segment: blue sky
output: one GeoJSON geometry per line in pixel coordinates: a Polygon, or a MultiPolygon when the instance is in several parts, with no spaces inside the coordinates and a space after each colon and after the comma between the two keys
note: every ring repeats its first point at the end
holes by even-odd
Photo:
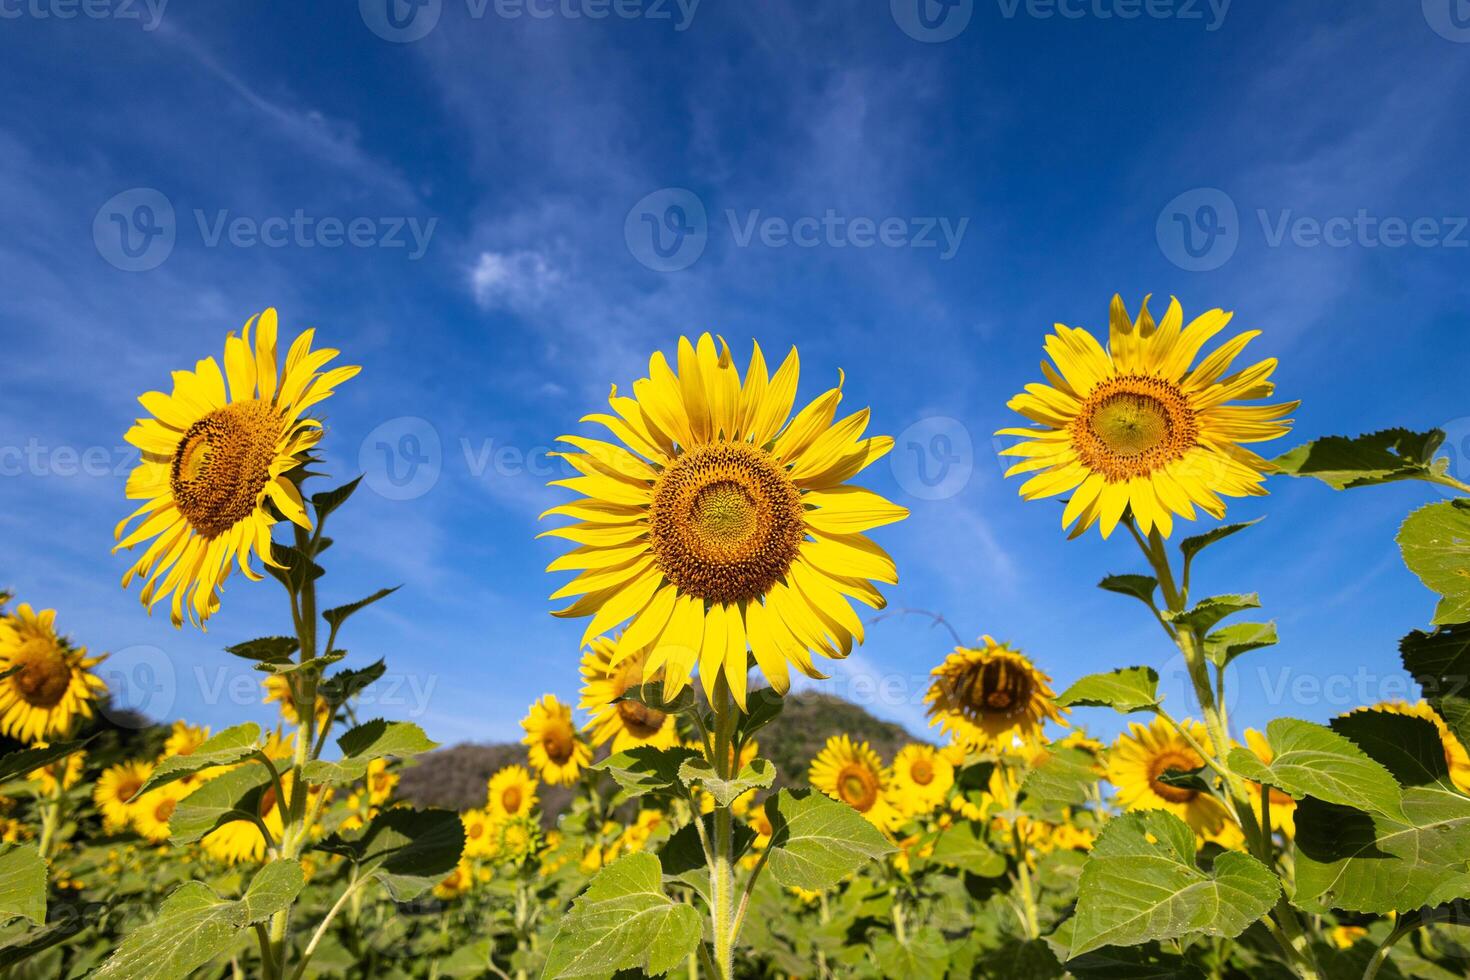
{"type": "MultiPolygon", "coordinates": [[[[1251,351],[1281,358],[1277,394],[1304,401],[1288,446],[1316,435],[1443,424],[1468,449],[1466,157],[1470,30],[1462,0],[1342,3],[988,0],[847,3],[458,0],[301,4],[0,0],[0,325],[6,350],[0,394],[0,577],[93,650],[107,650],[124,702],[217,725],[270,716],[225,644],[286,629],[279,590],[233,579],[208,633],[175,630],[117,586],[126,558],[110,554],[137,395],[221,348],[225,333],[272,304],[289,334],[308,326],[365,370],[328,404],[327,462],[341,480],[366,469],[367,484],[335,519],[324,602],[349,601],[385,583],[404,589],[351,622],[343,640],[355,660],[387,656],[391,675],[368,710],[417,719],[441,742],[511,738],[528,702],[547,690],[572,698],[581,626],[549,617],[553,542],[536,540],[536,514],[565,495],[546,486],[545,449],[684,332],[719,331],[745,359],[753,337],[771,354],[799,344],[807,397],[846,370],[848,405],[873,407],[873,431],[901,435],[899,448],[863,481],[912,509],[911,520],[876,533],[902,570],[891,606],[941,610],[966,638],[985,632],[1022,646],[1063,686],[1086,672],[1140,662],[1172,672],[1171,649],[1141,606],[1094,588],[1099,577],[1140,567],[1128,539],[1065,541],[1055,502],[1025,504],[1002,477],[991,432],[1014,422],[1003,403],[1036,373],[1043,336],[1054,321],[1102,329],[1112,293],[1236,310],[1236,326],[1264,330],[1251,351]]],[[[1284,642],[1244,660],[1235,721],[1255,725],[1278,713],[1320,719],[1365,700],[1407,693],[1395,641],[1429,619],[1433,599],[1401,565],[1392,535],[1405,512],[1436,494],[1416,484],[1343,494],[1283,479],[1229,515],[1270,519],[1205,557],[1196,592],[1258,591],[1284,642]]],[[[920,730],[922,678],[951,642],[920,618],[888,618],[822,687],[920,730]]],[[[1082,713],[1098,732],[1117,730],[1113,717],[1082,713]]]]}

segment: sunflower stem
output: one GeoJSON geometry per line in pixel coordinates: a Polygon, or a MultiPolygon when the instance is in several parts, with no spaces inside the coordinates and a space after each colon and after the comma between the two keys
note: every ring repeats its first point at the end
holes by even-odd
{"type": "MultiPolygon", "coordinates": [[[[719,980],[733,980],[733,954],[735,938],[733,852],[733,821],[730,807],[719,805],[718,800],[714,812],[714,863],[711,869],[712,921],[714,944],[714,960],[719,980]]],[[[712,768],[723,779],[730,778],[735,713],[726,679],[721,673],[710,696],[715,716],[714,757],[709,760],[712,768]]]]}

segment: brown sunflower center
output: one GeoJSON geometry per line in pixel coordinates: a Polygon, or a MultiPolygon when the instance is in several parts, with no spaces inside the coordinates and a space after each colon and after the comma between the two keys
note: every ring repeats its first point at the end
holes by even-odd
{"type": "Polygon", "coordinates": [[[479,822],[474,822],[468,827],[467,835],[472,839],[477,839],[484,835],[485,829],[484,825],[479,822]]]}
{"type": "Polygon", "coordinates": [[[933,767],[929,760],[921,758],[914,761],[910,767],[910,778],[918,785],[928,785],[934,781],[934,772],[933,767]]]}
{"type": "Polygon", "coordinates": [[[124,804],[128,803],[141,786],[142,782],[134,777],[125,777],[116,785],[116,797],[117,801],[124,804]]]}
{"type": "Polygon", "coordinates": [[[659,570],[683,592],[710,602],[727,603],[757,599],[786,574],[805,536],[804,511],[799,492],[786,472],[766,451],[745,443],[715,443],[691,448],[666,468],[655,483],[650,514],[650,542],[659,570]]]}
{"type": "Polygon", "coordinates": [[[1103,474],[1110,483],[1148,474],[1180,458],[1198,442],[1199,426],[1188,398],[1178,386],[1164,379],[1128,375],[1104,380],[1088,395],[1070,429],[1079,460],[1089,469],[1103,474]]]}
{"type": "Polygon", "coordinates": [[[509,813],[513,813],[518,812],[523,798],[522,789],[518,786],[513,785],[506,788],[502,791],[501,798],[502,807],[509,813]]]}
{"type": "Polygon", "coordinates": [[[178,444],[171,463],[171,489],[179,510],[196,532],[207,539],[220,535],[254,512],[258,496],[269,480],[269,467],[275,457],[284,422],[276,407],[267,402],[253,400],[233,403],[213,411],[191,425],[178,444]]]}
{"type": "Polygon", "coordinates": [[[1035,685],[1030,672],[1004,659],[991,659],[969,666],[955,681],[955,691],[959,708],[970,717],[1007,717],[1025,711],[1031,700],[1035,685]]]}
{"type": "Polygon", "coordinates": [[[639,739],[647,739],[657,734],[662,728],[666,718],[665,714],[633,701],[627,700],[617,703],[618,712],[624,728],[639,739]]]}
{"type": "Polygon", "coordinates": [[[1189,803],[1199,795],[1199,791],[1164,783],[1160,777],[1170,771],[1185,773],[1198,769],[1202,762],[1192,753],[1177,750],[1169,750],[1161,753],[1153,759],[1149,771],[1149,781],[1151,789],[1161,798],[1172,803],[1189,803]]]}
{"type": "Polygon", "coordinates": [[[558,725],[549,728],[543,732],[541,742],[549,760],[554,764],[563,765],[572,758],[575,747],[574,733],[568,726],[558,725]]]}
{"type": "Polygon", "coordinates": [[[35,708],[50,709],[60,703],[70,686],[72,670],[63,653],[50,639],[36,638],[25,643],[11,659],[11,665],[20,667],[11,680],[12,685],[23,701],[35,708]]]}
{"type": "Polygon", "coordinates": [[[177,804],[177,800],[173,798],[166,798],[161,800],[155,805],[154,814],[155,819],[160,823],[167,823],[171,817],[177,804]]]}
{"type": "Polygon", "coordinates": [[[858,763],[849,763],[839,771],[836,782],[837,792],[841,799],[861,812],[866,812],[877,802],[879,790],[878,778],[870,769],[858,763]]]}

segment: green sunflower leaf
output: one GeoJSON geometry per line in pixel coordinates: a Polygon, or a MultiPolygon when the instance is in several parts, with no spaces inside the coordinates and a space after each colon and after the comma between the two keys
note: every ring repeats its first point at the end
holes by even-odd
{"type": "Polygon", "coordinates": [[[1413,631],[1401,641],[1400,650],[1403,664],[1422,688],[1428,701],[1463,745],[1470,745],[1470,669],[1470,625],[1461,624],[1441,628],[1432,633],[1413,631]]]}
{"type": "Polygon", "coordinates": [[[679,764],[678,778],[687,786],[697,785],[712,795],[720,806],[727,807],[738,797],[753,789],[764,789],[772,785],[776,776],[775,768],[768,760],[756,759],[742,769],[738,775],[731,779],[723,779],[718,777],[705,759],[695,756],[679,764]]]}
{"type": "Polygon", "coordinates": [[[1075,957],[1104,946],[1130,946],[1197,933],[1233,939],[1271,910],[1280,895],[1280,883],[1274,873],[1254,858],[1233,850],[1216,855],[1211,870],[1204,870],[1198,865],[1194,830],[1167,810],[1134,812],[1114,819],[1104,827],[1081,873],[1070,955],[1075,957]]]}
{"type": "Polygon", "coordinates": [[[932,926],[924,926],[901,942],[892,932],[880,931],[872,941],[873,952],[884,977],[903,977],[907,980],[944,980],[949,968],[949,954],[944,935],[932,926]]]}
{"type": "Polygon", "coordinates": [[[384,675],[386,668],[384,660],[380,659],[364,668],[343,670],[323,680],[318,689],[318,694],[334,706],[341,706],[384,675]]]}
{"type": "Polygon", "coordinates": [[[317,849],[341,855],[358,866],[359,874],[376,878],[384,884],[395,901],[409,901],[431,888],[455,869],[463,852],[465,842],[464,827],[457,812],[441,809],[419,809],[403,806],[381,811],[372,819],[367,828],[358,833],[335,833],[315,845],[317,849]]]}
{"type": "Polygon", "coordinates": [[[235,656],[265,664],[284,664],[289,663],[300,645],[295,637],[271,636],[251,640],[225,647],[225,651],[235,656]]]}
{"type": "Polygon", "coordinates": [[[684,962],[702,940],[703,918],[693,906],[672,900],[663,893],[660,860],[652,854],[636,853],[621,858],[600,871],[563,920],[550,948],[542,976],[546,978],[607,978],[622,970],[640,970],[651,977],[665,973],[684,962]]]}
{"type": "Polygon", "coordinates": [[[325,610],[321,615],[334,629],[339,628],[347,618],[364,608],[396,592],[402,586],[396,586],[387,588],[381,588],[365,598],[340,606],[325,610]]]}
{"type": "Polygon", "coordinates": [[[224,730],[206,739],[188,755],[166,757],[155,768],[135,796],[140,796],[156,788],[210,768],[235,764],[247,758],[260,747],[260,727],[252,721],[224,730]]]}
{"type": "Polygon", "coordinates": [[[610,756],[593,764],[589,768],[607,772],[631,797],[655,793],[678,793],[682,784],[681,768],[692,760],[701,758],[699,753],[684,747],[662,749],[649,746],[639,746],[610,756]]]}
{"type": "Polygon", "coordinates": [[[1193,608],[1180,612],[1163,612],[1163,618],[1180,628],[1190,630],[1200,634],[1207,634],[1222,620],[1241,611],[1260,607],[1259,596],[1253,594],[1230,594],[1207,597],[1196,603],[1193,608]]]}
{"type": "Polygon", "coordinates": [[[971,821],[959,821],[944,830],[935,843],[929,859],[934,863],[987,878],[999,877],[1005,873],[1007,866],[1005,857],[990,847],[983,834],[971,821]]]}
{"type": "Polygon", "coordinates": [[[181,800],[175,808],[169,821],[170,839],[175,844],[192,843],[225,824],[237,821],[253,822],[253,815],[259,814],[262,796],[272,781],[264,765],[251,764],[238,767],[213,778],[181,800]]]}
{"type": "Polygon", "coordinates": [[[1257,524],[1265,518],[1259,518],[1250,521],[1218,526],[1202,534],[1185,538],[1180,542],[1179,547],[1186,564],[1190,563],[1203,549],[1209,546],[1257,524]]]}
{"type": "Polygon", "coordinates": [[[98,972],[92,975],[97,980],[170,980],[187,977],[230,949],[240,931],[287,907],[304,886],[304,875],[298,862],[280,859],[267,864],[255,875],[241,900],[222,899],[203,881],[187,881],[165,897],[154,920],[129,934],[98,972]]]}
{"type": "Polygon", "coordinates": [[[1338,436],[1325,437],[1292,449],[1273,461],[1282,473],[1298,477],[1308,476],[1317,478],[1337,490],[1373,485],[1408,479],[1426,479],[1443,473],[1447,462],[1443,457],[1436,459],[1434,455],[1444,440],[1444,433],[1437,429],[1422,433],[1396,428],[1351,438],[1338,436]]]}
{"type": "Polygon", "coordinates": [[[1276,787],[1298,800],[1310,796],[1322,801],[1402,817],[1400,786],[1390,772],[1347,738],[1327,727],[1292,718],[1277,718],[1268,723],[1266,737],[1272,751],[1272,762],[1264,764],[1249,748],[1237,747],[1228,756],[1228,767],[1248,780],[1276,787]]]}
{"type": "Polygon", "coordinates": [[[664,686],[662,682],[654,682],[629,687],[614,703],[621,701],[632,701],[654,711],[666,714],[683,714],[696,710],[698,706],[697,699],[691,687],[685,687],[674,698],[665,698],[664,693],[664,686]]]}
{"type": "Polygon", "coordinates": [[[1120,574],[1107,576],[1099,582],[1099,588],[1116,593],[1135,597],[1152,608],[1155,607],[1154,594],[1158,586],[1157,579],[1151,576],[1136,574],[1120,574]]]}
{"type": "Polygon", "coordinates": [[[8,753],[0,757],[0,783],[16,779],[66,758],[85,747],[96,736],[89,736],[88,738],[64,742],[55,742],[42,747],[35,747],[8,753]]]}
{"type": "Polygon", "coordinates": [[[32,846],[12,845],[0,853],[0,921],[22,916],[38,927],[45,923],[47,890],[47,863],[32,846]]]}
{"type": "Polygon", "coordinates": [[[742,740],[748,739],[758,731],[773,722],[781,713],[785,705],[785,697],[768,687],[750,691],[747,702],[747,711],[737,718],[737,732],[742,740]]]}
{"type": "Polygon", "coordinates": [[[1204,652],[1209,661],[1220,667],[1228,666],[1235,658],[1245,653],[1273,645],[1278,642],[1277,628],[1274,622],[1262,623],[1240,623],[1229,625],[1208,634],[1204,641],[1204,652]]]}
{"type": "Polygon", "coordinates": [[[1026,775],[1021,787],[1022,809],[1037,814],[1053,812],[1061,808],[1079,806],[1088,799],[1090,787],[1099,780],[1098,761],[1092,754],[1081,748],[1050,746],[1047,750],[1046,758],[1026,775]]]}
{"type": "Polygon", "coordinates": [[[361,475],[347,483],[331,490],[312,494],[310,500],[319,522],[324,519],[349,499],[363,478],[361,475]]]}
{"type": "Polygon", "coordinates": [[[1060,707],[1110,707],[1123,714],[1153,709],[1162,702],[1158,694],[1158,674],[1153,668],[1138,666],[1084,676],[1069,687],[1055,700],[1060,707]]]}
{"type": "MultiPolygon", "coordinates": [[[[676,832],[665,842],[658,854],[665,882],[678,884],[692,889],[709,901],[710,878],[708,865],[696,826],[692,821],[676,832]]],[[[732,828],[732,858],[737,861],[746,854],[754,842],[756,834],[744,821],[736,821],[732,828]]],[[[701,818],[707,839],[714,840],[714,814],[704,814],[701,818]]]]}
{"type": "Polygon", "coordinates": [[[1331,726],[1391,772],[1402,785],[1401,816],[1365,812],[1309,797],[1298,804],[1295,815],[1297,852],[1295,904],[1315,913],[1334,908],[1381,914],[1405,912],[1442,900],[1445,892],[1463,878],[1470,859],[1470,800],[1454,789],[1437,729],[1426,719],[1385,711],[1359,711],[1335,719],[1331,726]]]}
{"type": "Polygon", "coordinates": [[[345,784],[364,778],[372,760],[384,758],[409,758],[437,747],[438,743],[430,740],[419,726],[410,722],[388,722],[382,719],[376,719],[352,728],[337,739],[337,743],[342,752],[342,758],[337,761],[315,760],[308,762],[303,771],[306,779],[313,783],[345,784]]]}
{"type": "Polygon", "coordinates": [[[1470,499],[1457,499],[1430,504],[1411,513],[1401,527],[1396,539],[1400,546],[1405,564],[1430,589],[1442,597],[1431,620],[1435,626],[1470,622],[1470,499]]]}
{"type": "Polygon", "coordinates": [[[829,888],[870,861],[891,853],[894,849],[881,833],[851,807],[808,789],[799,791],[782,790],[765,802],[765,810],[774,830],[769,846],[768,870],[777,883],[814,891],[829,888]]]}

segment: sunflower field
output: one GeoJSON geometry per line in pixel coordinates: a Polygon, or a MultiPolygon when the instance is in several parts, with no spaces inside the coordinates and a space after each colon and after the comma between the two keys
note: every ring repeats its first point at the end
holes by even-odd
{"type": "Polygon", "coordinates": [[[1459,977],[1470,957],[1470,488],[1447,470],[1440,431],[1325,435],[1288,447],[1294,401],[1273,400],[1275,358],[1242,358],[1258,331],[1232,332],[1221,308],[1188,319],[1177,300],[1160,317],[1113,297],[1105,335],[1060,325],[1044,339],[1040,378],[1007,402],[1016,423],[996,434],[1022,499],[1060,501],[1062,531],[1108,539],[1126,570],[1103,580],[1122,624],[1142,624],[1157,645],[1138,660],[1179,655],[1193,697],[1165,699],[1153,666],[1108,664],[1061,690],[1019,639],[979,638],[932,650],[924,735],[886,754],[853,733],[832,733],[799,778],[781,778],[763,744],[794,692],[856,649],[901,571],[880,543],[905,534],[906,509],[861,486],[865,470],[895,447],[866,409],[842,410],[843,383],[799,398],[800,356],[738,351],[707,333],[651,354],[646,374],[559,438],[563,497],[533,529],[563,549],[547,570],[553,615],[583,622],[580,676],[552,677],[521,719],[524,755],[485,781],[482,804],[462,811],[413,805],[399,792],[402,774],[437,745],[417,723],[370,715],[360,696],[388,667],[347,655],[356,612],[406,599],[392,587],[328,608],[318,592],[334,566],[332,516],[353,505],[354,473],[325,473],[326,407],[339,386],[374,384],[310,328],[287,338],[269,308],[159,389],[146,377],[126,441],[139,451],[114,532],[122,585],[182,630],[201,630],[226,600],[224,586],[271,592],[278,615],[219,641],[227,655],[251,662],[279,724],[212,727],[210,718],[178,718],[128,733],[106,723],[103,657],[66,633],[67,613],[7,592],[0,613],[0,971],[12,977],[175,978],[738,978],[1459,977]],[[1406,611],[1400,655],[1423,699],[1364,704],[1323,724],[1280,716],[1258,731],[1233,724],[1227,667],[1278,642],[1255,593],[1199,595],[1193,572],[1219,548],[1267,550],[1265,531],[1228,520],[1227,503],[1288,479],[1316,480],[1322,500],[1405,480],[1433,486],[1397,534],[1403,561],[1437,600],[1428,623],[1406,611]],[[1122,714],[1116,739],[1088,731],[1122,714]]]}

